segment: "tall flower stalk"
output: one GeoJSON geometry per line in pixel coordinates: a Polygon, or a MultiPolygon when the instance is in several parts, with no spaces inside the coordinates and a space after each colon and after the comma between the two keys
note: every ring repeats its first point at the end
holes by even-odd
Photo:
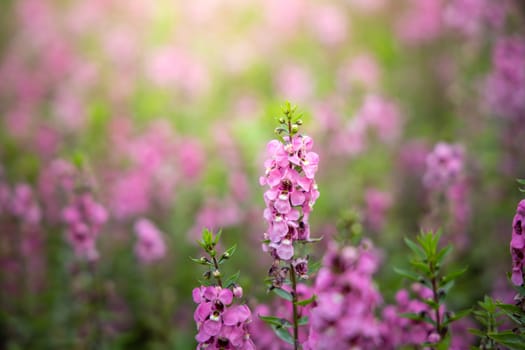
{"type": "Polygon", "coordinates": [[[286,103],[282,108],[283,116],[279,118],[279,126],[275,131],[280,140],[271,140],[267,146],[268,159],[264,162],[265,170],[265,175],[260,178],[260,184],[268,187],[264,194],[265,205],[264,217],[268,225],[267,231],[264,233],[263,250],[269,253],[274,260],[269,271],[269,289],[274,291],[278,295],[292,303],[292,322],[274,317],[264,317],[263,320],[270,324],[279,337],[293,345],[295,349],[299,349],[299,326],[306,321],[300,320],[298,307],[305,305],[305,301],[298,300],[297,286],[300,279],[308,279],[308,257],[303,248],[304,244],[314,242],[310,237],[309,216],[319,195],[315,177],[318,167],[319,157],[317,153],[311,151],[313,147],[313,140],[309,137],[298,132],[302,124],[301,115],[296,113],[297,107],[286,103]],[[288,328],[292,330],[291,337],[288,328]]]}

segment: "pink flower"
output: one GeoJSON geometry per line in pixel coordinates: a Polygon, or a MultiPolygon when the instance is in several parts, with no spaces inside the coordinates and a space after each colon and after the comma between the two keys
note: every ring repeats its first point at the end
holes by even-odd
{"type": "Polygon", "coordinates": [[[319,6],[316,6],[311,10],[310,25],[313,30],[316,37],[323,44],[331,46],[341,44],[347,37],[349,30],[347,20],[342,10],[332,5],[323,5],[319,6]]]}
{"type": "Polygon", "coordinates": [[[309,349],[317,349],[322,350],[346,348],[350,343],[361,349],[375,349],[382,348],[380,323],[375,316],[375,310],[382,299],[372,280],[372,276],[376,271],[379,257],[369,241],[363,241],[359,247],[347,246],[342,248],[332,240],[329,245],[315,282],[316,303],[310,313],[310,332],[307,344],[309,349]]]}
{"type": "Polygon", "coordinates": [[[194,318],[197,325],[198,332],[195,338],[199,343],[196,349],[222,349],[226,348],[231,349],[255,349],[248,332],[248,325],[251,321],[251,310],[245,305],[232,305],[234,294],[230,289],[217,286],[202,286],[193,290],[193,299],[198,305],[194,313],[194,318]]]}
{"type": "Polygon", "coordinates": [[[135,224],[135,229],[138,239],[135,246],[135,252],[140,261],[147,264],[162,259],[166,253],[166,246],[164,241],[162,232],[158,230],[152,222],[146,219],[140,219],[135,224]]]}
{"type": "Polygon", "coordinates": [[[397,34],[404,43],[414,45],[427,42],[435,39],[441,34],[442,26],[442,0],[410,0],[409,5],[407,10],[399,20],[397,23],[397,34]]]}
{"type": "Polygon", "coordinates": [[[525,251],[525,200],[521,200],[518,205],[516,214],[513,219],[512,236],[510,244],[510,247],[512,259],[512,282],[518,286],[523,284],[523,269],[525,258],[524,259],[525,251]]]}
{"type": "Polygon", "coordinates": [[[42,215],[40,206],[36,200],[32,187],[28,184],[22,183],[15,186],[12,193],[9,209],[12,215],[18,218],[27,224],[36,225],[40,223],[42,215]]]}
{"type": "Polygon", "coordinates": [[[492,65],[492,72],[488,75],[485,89],[485,93],[489,104],[493,112],[500,117],[517,120],[522,119],[525,111],[525,40],[523,37],[515,36],[513,37],[503,37],[499,38],[493,50],[492,65]]]}
{"type": "Polygon", "coordinates": [[[62,210],[62,219],[67,226],[66,232],[69,243],[72,245],[76,255],[81,259],[94,260],[98,259],[98,252],[96,248],[96,240],[100,232],[102,227],[108,219],[108,215],[106,209],[101,205],[94,201],[90,193],[86,193],[75,196],[71,204],[62,210]]]}
{"type": "Polygon", "coordinates": [[[284,96],[286,99],[304,102],[313,96],[315,86],[313,78],[309,70],[299,65],[291,65],[291,64],[281,68],[277,73],[276,80],[276,88],[280,96],[284,96]]]}
{"type": "Polygon", "coordinates": [[[314,178],[318,169],[319,157],[316,153],[311,151],[314,142],[309,136],[296,135],[291,139],[285,136],[283,144],[277,140],[270,141],[267,146],[268,159],[264,162],[265,168],[265,175],[260,178],[261,185],[266,185],[270,188],[264,193],[264,199],[267,206],[264,212],[264,217],[268,224],[268,228],[265,238],[270,241],[264,245],[264,249],[269,249],[281,259],[288,260],[294,256],[294,248],[293,244],[295,240],[308,240],[310,231],[308,223],[308,215],[319,195],[314,178]]]}
{"type": "Polygon", "coordinates": [[[441,142],[435,145],[433,152],[428,155],[426,160],[427,168],[423,181],[426,186],[430,188],[439,189],[445,188],[458,179],[462,174],[464,163],[464,152],[462,147],[458,145],[454,145],[441,142]]]}

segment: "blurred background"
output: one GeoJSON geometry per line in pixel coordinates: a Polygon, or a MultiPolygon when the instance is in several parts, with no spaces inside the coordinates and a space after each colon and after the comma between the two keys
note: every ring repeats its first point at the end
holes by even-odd
{"type": "Polygon", "coordinates": [[[323,1],[289,0],[156,0],[2,0],[0,10],[0,349],[85,349],[93,312],[100,322],[104,349],[187,349],[195,348],[192,291],[203,271],[188,259],[201,254],[195,242],[204,227],[223,230],[224,247],[238,243],[237,255],[224,267],[229,274],[240,270],[246,300],[252,305],[268,300],[263,282],[272,259],[261,251],[261,239],[266,228],[262,215],[264,204],[259,177],[264,174],[265,144],[272,139],[281,104],[288,99],[305,113],[302,131],[313,137],[320,161],[317,179],[321,195],[310,218],[313,237],[325,237],[312,256],[320,260],[327,240],[333,235],[342,212],[350,210],[361,215],[363,232],[381,252],[381,267],[376,280],[386,304],[404,284],[391,267],[403,265],[407,252],[402,237],[413,237],[423,228],[443,228],[445,241],[455,244],[452,265],[469,265],[469,272],[458,283],[449,304],[454,308],[467,308],[487,294],[509,301],[513,296],[505,274],[511,270],[509,247],[512,219],[520,195],[515,178],[525,178],[525,4],[519,0],[337,0],[323,1]],[[96,247],[83,257],[71,239],[64,213],[80,183],[100,207],[96,247]],[[460,164],[445,191],[428,178],[433,154],[452,152],[460,164]],[[155,254],[141,254],[141,244],[156,244],[155,254]]]}

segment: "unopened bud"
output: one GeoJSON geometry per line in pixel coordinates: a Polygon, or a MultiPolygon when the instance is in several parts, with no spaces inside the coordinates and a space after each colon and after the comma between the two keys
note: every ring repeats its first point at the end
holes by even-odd
{"type": "Polygon", "coordinates": [[[296,124],[300,126],[304,124],[303,123],[302,119],[298,119],[296,123],[296,124]]]}
{"type": "Polygon", "coordinates": [[[285,122],[285,119],[282,117],[279,118],[279,123],[282,124],[286,123],[285,122]]]}
{"type": "Polygon", "coordinates": [[[221,277],[221,274],[219,270],[215,270],[213,271],[213,275],[216,279],[217,278],[221,277]]]}
{"type": "Polygon", "coordinates": [[[241,298],[243,294],[243,290],[241,286],[235,286],[233,289],[233,295],[237,298],[241,298]]]}
{"type": "Polygon", "coordinates": [[[297,124],[293,124],[292,127],[292,133],[297,133],[299,129],[298,125],[297,124]]]}

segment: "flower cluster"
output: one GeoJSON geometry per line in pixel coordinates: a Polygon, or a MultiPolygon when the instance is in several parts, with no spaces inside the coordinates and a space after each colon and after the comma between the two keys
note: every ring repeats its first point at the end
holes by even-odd
{"type": "Polygon", "coordinates": [[[162,259],[166,253],[166,246],[162,236],[163,236],[162,232],[150,221],[147,219],[140,219],[135,224],[134,228],[138,238],[135,247],[135,251],[136,255],[141,262],[147,264],[162,259]]]}
{"type": "Polygon", "coordinates": [[[496,29],[500,28],[504,22],[506,13],[508,6],[508,2],[504,0],[452,0],[446,4],[443,10],[443,21],[447,28],[458,31],[467,37],[474,36],[481,34],[486,26],[496,29]]]}
{"type": "Polygon", "coordinates": [[[430,189],[442,190],[457,180],[462,173],[464,165],[464,152],[461,146],[440,142],[435,146],[433,151],[427,156],[426,163],[426,171],[423,180],[425,186],[430,189]]]}
{"type": "Polygon", "coordinates": [[[313,141],[310,137],[298,134],[284,137],[284,144],[277,140],[270,141],[266,147],[270,158],[265,161],[266,175],[260,178],[261,185],[268,185],[269,189],[264,194],[264,199],[267,207],[264,211],[264,217],[268,224],[268,229],[264,236],[265,240],[264,249],[270,250],[275,257],[284,260],[290,260],[294,255],[294,241],[307,241],[311,238],[308,218],[313,206],[319,195],[314,177],[318,168],[319,156],[311,150],[313,146],[313,141]]]}
{"type": "Polygon", "coordinates": [[[370,241],[364,239],[358,247],[350,246],[340,247],[336,242],[331,242],[325,255],[315,283],[316,303],[310,314],[310,331],[308,343],[309,349],[345,349],[349,348],[370,349],[377,349],[381,342],[381,324],[374,314],[375,309],[382,300],[381,296],[374,284],[372,276],[378,268],[379,258],[370,241]]]}
{"type": "Polygon", "coordinates": [[[12,191],[8,209],[9,213],[14,217],[18,218],[23,223],[31,225],[38,225],[42,217],[42,211],[32,187],[28,184],[24,183],[20,183],[15,185],[12,191]]]}
{"type": "Polygon", "coordinates": [[[98,259],[98,252],[96,246],[96,240],[100,232],[103,225],[108,219],[108,214],[105,208],[94,200],[90,192],[86,192],[81,194],[75,195],[71,203],[62,210],[62,218],[67,227],[67,239],[72,246],[76,255],[80,258],[92,261],[98,259]]]}
{"type": "Polygon", "coordinates": [[[414,283],[411,288],[417,298],[412,299],[409,292],[404,289],[397,292],[396,297],[396,305],[388,305],[383,309],[382,318],[383,318],[382,331],[386,349],[397,349],[403,346],[418,345],[426,342],[435,343],[439,341],[440,337],[435,331],[433,326],[421,319],[412,319],[400,316],[403,314],[415,314],[433,318],[434,316],[429,306],[422,300],[432,298],[432,291],[428,288],[418,283],[414,283]]]}
{"type": "Polygon", "coordinates": [[[516,215],[514,216],[513,223],[512,238],[510,244],[512,259],[512,275],[511,279],[514,284],[519,286],[523,284],[523,268],[525,261],[525,200],[521,200],[518,205],[516,215]]]}
{"type": "Polygon", "coordinates": [[[198,305],[194,313],[194,319],[197,325],[198,333],[195,338],[199,343],[196,349],[241,349],[246,350],[255,349],[255,346],[250,338],[248,331],[248,325],[251,321],[251,310],[245,305],[232,305],[234,296],[241,297],[243,293],[236,290],[236,293],[229,289],[218,286],[201,286],[193,290],[193,299],[198,305]]]}
{"type": "Polygon", "coordinates": [[[487,79],[486,93],[489,104],[491,108],[498,116],[514,120],[523,120],[525,113],[525,39],[522,37],[515,36],[499,38],[493,51],[492,64],[492,70],[487,79]]]}
{"type": "Polygon", "coordinates": [[[463,148],[459,145],[440,142],[435,146],[433,151],[426,156],[426,170],[423,176],[423,184],[427,189],[429,194],[430,204],[432,211],[426,219],[429,221],[430,226],[442,225],[442,221],[448,221],[449,225],[446,229],[450,238],[459,249],[465,248],[468,243],[468,238],[466,234],[470,216],[469,193],[469,186],[468,179],[465,175],[465,156],[463,148]]]}
{"type": "Polygon", "coordinates": [[[401,111],[395,101],[389,100],[379,95],[373,94],[368,94],[364,99],[362,104],[353,117],[346,124],[336,128],[334,138],[331,146],[334,152],[352,155],[356,155],[364,152],[371,143],[369,139],[370,134],[375,135],[380,142],[387,144],[391,144],[398,140],[401,135],[403,124],[403,117],[401,111]]]}

